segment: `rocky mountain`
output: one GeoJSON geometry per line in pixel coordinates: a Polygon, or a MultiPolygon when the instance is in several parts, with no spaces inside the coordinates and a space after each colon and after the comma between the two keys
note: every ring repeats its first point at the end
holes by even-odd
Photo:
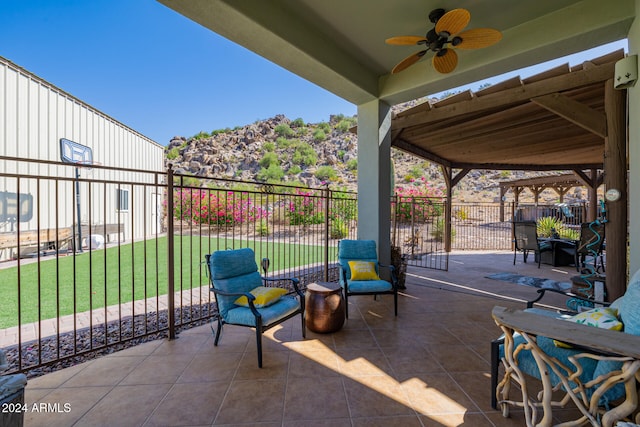
{"type": "MultiPolygon", "coordinates": [[[[311,124],[299,119],[291,120],[282,114],[241,127],[214,131],[210,134],[202,132],[190,138],[175,136],[166,148],[166,162],[172,164],[174,172],[201,177],[229,178],[246,181],[272,181],[301,184],[310,187],[319,187],[328,181],[332,187],[355,190],[357,185],[357,135],[348,130],[357,123],[357,118],[334,115],[326,122],[311,124]]],[[[519,179],[538,174],[520,171],[490,171],[476,170],[469,173],[457,186],[454,195],[459,201],[496,201],[499,195],[498,182],[507,180],[519,179]]],[[[392,148],[396,185],[408,185],[424,177],[434,187],[444,189],[444,181],[437,165],[392,148]]]]}

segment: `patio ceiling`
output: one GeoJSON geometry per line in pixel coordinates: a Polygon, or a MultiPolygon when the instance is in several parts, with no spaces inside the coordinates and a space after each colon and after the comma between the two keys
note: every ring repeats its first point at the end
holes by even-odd
{"type": "MultiPolygon", "coordinates": [[[[380,99],[392,105],[408,101],[611,42],[626,38],[635,15],[635,0],[604,1],[598,0],[547,0],[525,1],[500,0],[287,0],[157,0],[205,27],[298,75],[357,105],[380,99]],[[431,54],[401,73],[390,75],[390,70],[405,57],[419,50],[418,46],[391,46],[384,43],[386,38],[401,35],[424,35],[433,25],[427,18],[431,10],[444,7],[448,9],[465,8],[472,14],[468,28],[494,28],[502,32],[503,38],[499,43],[484,49],[459,51],[459,66],[450,74],[438,74],[431,65],[431,54]]],[[[225,58],[221,58],[221,66],[233,66],[225,58]]]]}
{"type": "Polygon", "coordinates": [[[549,170],[568,170],[603,169],[606,129],[605,104],[605,82],[613,77],[614,63],[625,56],[621,50],[570,68],[567,64],[523,80],[516,77],[475,92],[466,91],[434,103],[426,102],[397,114],[392,121],[392,145],[401,149],[450,168],[466,169],[549,170]]]}

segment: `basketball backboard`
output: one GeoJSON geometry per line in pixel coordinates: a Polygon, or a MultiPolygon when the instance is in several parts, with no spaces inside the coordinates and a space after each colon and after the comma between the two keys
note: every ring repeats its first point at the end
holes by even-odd
{"type": "Polygon", "coordinates": [[[60,149],[61,161],[69,163],[82,163],[89,164],[93,163],[92,150],[90,147],[74,142],[64,138],[60,138],[60,149]]]}

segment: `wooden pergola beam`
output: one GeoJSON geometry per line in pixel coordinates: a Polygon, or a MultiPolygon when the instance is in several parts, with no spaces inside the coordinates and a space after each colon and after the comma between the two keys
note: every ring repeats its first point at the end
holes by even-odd
{"type": "Polygon", "coordinates": [[[614,61],[591,68],[577,71],[510,89],[480,97],[474,98],[468,101],[457,103],[453,105],[437,106],[428,111],[421,111],[414,114],[408,111],[406,115],[398,114],[392,122],[392,130],[401,128],[405,128],[421,124],[433,122],[461,115],[489,110],[506,105],[527,102],[533,98],[605,81],[614,74],[614,61]]]}
{"type": "Polygon", "coordinates": [[[530,99],[532,102],[562,117],[588,131],[602,138],[606,137],[606,116],[603,114],[581,103],[559,93],[554,93],[530,99]]]}

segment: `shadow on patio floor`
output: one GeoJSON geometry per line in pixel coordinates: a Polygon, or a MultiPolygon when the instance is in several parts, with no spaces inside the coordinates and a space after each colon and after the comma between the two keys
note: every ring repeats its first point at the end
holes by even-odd
{"type": "MultiPolygon", "coordinates": [[[[485,278],[492,273],[509,272],[567,282],[576,271],[570,267],[554,268],[531,263],[523,264],[521,255],[514,267],[512,252],[455,252],[450,255],[449,272],[443,272],[410,267],[407,276],[407,288],[400,297],[398,318],[394,318],[392,297],[355,297],[350,299],[350,318],[339,332],[323,335],[307,331],[307,340],[302,339],[299,322],[295,318],[268,333],[264,341],[264,369],[257,369],[255,334],[245,328],[226,326],[219,347],[214,347],[210,326],[206,325],[183,331],[175,341],[161,340],[150,342],[66,369],[29,380],[26,392],[25,426],[107,425],[156,426],[262,425],[267,426],[523,426],[523,416],[516,410],[508,420],[490,408],[489,360],[491,340],[500,334],[489,313],[495,305],[520,308],[535,295],[536,288],[485,278]],[[34,403],[47,403],[53,412],[31,411],[34,403]]],[[[559,418],[572,411],[558,411],[559,418]]]]}

